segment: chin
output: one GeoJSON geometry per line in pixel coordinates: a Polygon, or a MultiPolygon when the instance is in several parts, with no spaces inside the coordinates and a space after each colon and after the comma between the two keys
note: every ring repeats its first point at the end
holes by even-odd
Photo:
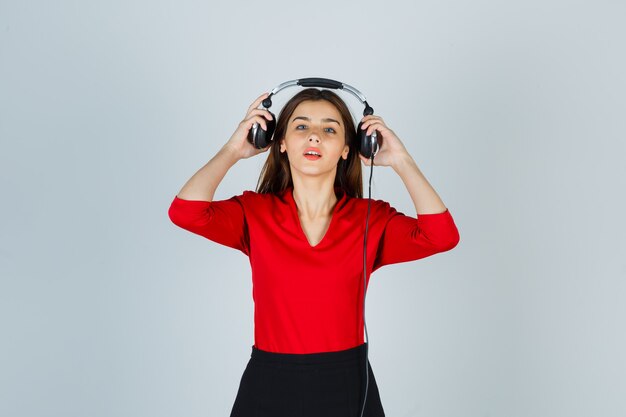
{"type": "Polygon", "coordinates": [[[322,167],[314,166],[316,167],[311,166],[303,167],[295,167],[291,167],[292,172],[296,171],[304,175],[315,176],[327,174],[332,173],[333,169],[336,170],[336,166],[332,167],[322,167]]]}

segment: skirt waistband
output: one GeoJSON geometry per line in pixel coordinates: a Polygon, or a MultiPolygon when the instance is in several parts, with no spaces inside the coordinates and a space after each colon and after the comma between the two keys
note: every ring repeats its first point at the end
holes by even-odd
{"type": "Polygon", "coordinates": [[[267,363],[298,364],[322,364],[360,361],[360,359],[364,359],[367,347],[367,342],[349,349],[338,351],[324,352],[301,354],[271,352],[258,349],[255,345],[252,345],[251,359],[255,361],[267,363]]]}

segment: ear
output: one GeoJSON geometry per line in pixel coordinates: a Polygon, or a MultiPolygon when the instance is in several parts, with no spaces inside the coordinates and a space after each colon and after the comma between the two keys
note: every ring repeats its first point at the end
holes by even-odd
{"type": "Polygon", "coordinates": [[[280,140],[280,153],[284,153],[286,150],[284,143],[284,140],[280,140]]]}
{"type": "Polygon", "coordinates": [[[347,144],[344,148],[344,152],[342,153],[342,157],[344,160],[348,160],[347,159],[350,149],[348,145],[347,144]]]}

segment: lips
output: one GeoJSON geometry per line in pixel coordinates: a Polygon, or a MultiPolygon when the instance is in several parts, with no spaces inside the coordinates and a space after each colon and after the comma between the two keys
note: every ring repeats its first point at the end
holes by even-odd
{"type": "Polygon", "coordinates": [[[305,150],[303,154],[303,155],[308,158],[315,158],[317,159],[321,157],[321,152],[318,148],[310,147],[306,149],[305,150]],[[318,156],[310,155],[309,153],[307,156],[307,152],[315,152],[320,155],[318,156]]]}

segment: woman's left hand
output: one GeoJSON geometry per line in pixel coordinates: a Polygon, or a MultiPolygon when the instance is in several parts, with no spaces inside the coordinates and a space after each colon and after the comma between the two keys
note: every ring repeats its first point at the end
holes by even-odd
{"type": "MultiPolygon", "coordinates": [[[[376,129],[378,137],[379,149],[374,158],[374,165],[379,166],[392,166],[403,157],[409,154],[403,144],[393,131],[386,126],[383,120],[380,116],[372,115],[367,115],[361,120],[363,123],[361,128],[367,130],[367,135],[371,135],[376,129]]],[[[359,157],[367,167],[371,165],[371,160],[365,157],[359,153],[359,157]]]]}

